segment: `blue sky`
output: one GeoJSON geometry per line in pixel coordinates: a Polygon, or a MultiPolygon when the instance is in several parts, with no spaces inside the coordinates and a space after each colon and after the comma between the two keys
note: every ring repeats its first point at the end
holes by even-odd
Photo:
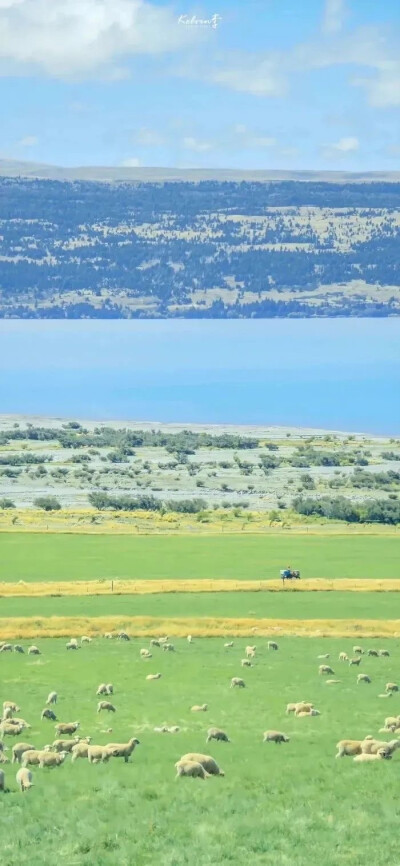
{"type": "Polygon", "coordinates": [[[0,132],[0,157],[68,165],[125,165],[269,169],[398,170],[400,160],[400,5],[397,0],[269,0],[207,0],[199,4],[184,0],[175,3],[140,0],[0,0],[0,103],[3,111],[0,132]]]}

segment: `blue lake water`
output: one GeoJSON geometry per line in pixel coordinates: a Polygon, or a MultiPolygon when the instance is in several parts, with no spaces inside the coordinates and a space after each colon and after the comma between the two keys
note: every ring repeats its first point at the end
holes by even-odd
{"type": "Polygon", "coordinates": [[[0,413],[17,413],[71,417],[171,422],[288,425],[396,435],[400,434],[400,319],[343,319],[190,321],[186,320],[121,321],[0,321],[0,413]]]}

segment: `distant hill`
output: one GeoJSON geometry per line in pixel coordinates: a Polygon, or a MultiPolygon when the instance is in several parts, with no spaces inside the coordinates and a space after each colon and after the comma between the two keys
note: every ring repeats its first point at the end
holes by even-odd
{"type": "Polygon", "coordinates": [[[39,163],[0,159],[0,176],[33,178],[72,181],[78,180],[116,182],[196,182],[208,180],[237,182],[246,181],[266,182],[271,181],[307,181],[331,183],[400,182],[400,171],[356,172],[322,171],[251,170],[231,169],[188,169],[155,167],[89,166],[63,167],[39,163]]]}
{"type": "Polygon", "coordinates": [[[349,175],[332,172],[248,172],[137,168],[97,168],[67,169],[4,161],[0,166],[0,317],[35,318],[187,318],[345,316],[391,316],[400,314],[400,174],[349,175]]]}

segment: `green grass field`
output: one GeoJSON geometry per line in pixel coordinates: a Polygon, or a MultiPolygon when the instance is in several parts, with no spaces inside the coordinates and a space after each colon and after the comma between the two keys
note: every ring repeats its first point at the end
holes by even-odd
{"type": "Polygon", "coordinates": [[[50,581],[89,580],[97,578],[158,579],[222,578],[243,579],[277,579],[281,568],[290,565],[301,570],[303,577],[316,578],[400,578],[400,538],[372,536],[267,536],[214,536],[204,537],[180,536],[166,537],[54,534],[0,533],[0,581],[50,581]]]}
{"type": "Polygon", "coordinates": [[[176,653],[159,653],[148,663],[139,659],[140,642],[95,641],[76,653],[66,653],[65,641],[41,640],[42,657],[38,658],[2,654],[2,698],[17,701],[32,727],[23,737],[39,747],[53,740],[54,723],[39,720],[49,689],[58,690],[57,717],[63,721],[81,720],[81,734],[92,734],[94,742],[126,741],[132,735],[141,740],[130,765],[114,759],[107,765],[90,766],[85,759],[50,771],[33,768],[35,788],[24,796],[17,792],[14,766],[4,765],[9,794],[1,794],[0,827],[2,861],[9,866],[52,866],[61,859],[70,866],[147,866],[157,863],[167,866],[241,866],[247,859],[257,866],[308,866],[312,863],[352,866],[370,863],[380,866],[398,862],[397,841],[399,753],[392,760],[357,766],[350,758],[335,760],[335,745],[340,738],[377,735],[386,715],[400,712],[400,694],[385,702],[377,697],[387,681],[398,679],[400,652],[397,641],[386,641],[392,657],[385,659],[364,659],[362,663],[373,679],[371,686],[356,685],[357,671],[343,664],[340,669],[341,684],[330,686],[317,674],[319,652],[330,652],[333,664],[341,650],[351,651],[352,641],[281,638],[279,652],[268,653],[265,641],[259,641],[255,666],[243,673],[239,663],[247,640],[237,640],[232,650],[224,650],[223,640],[176,641],[176,653]],[[189,750],[212,754],[226,773],[225,778],[175,780],[174,761],[189,750]],[[116,714],[108,717],[96,715],[96,688],[100,681],[114,682],[116,714]],[[320,717],[300,719],[285,715],[286,702],[303,699],[312,700],[322,713],[320,717]],[[287,745],[262,744],[262,732],[269,727],[284,731],[291,738],[287,745]],[[205,744],[206,729],[213,724],[225,729],[233,742],[205,744]],[[154,733],[153,728],[164,723],[180,725],[181,731],[174,735],[154,733]],[[246,689],[229,689],[230,677],[244,674],[246,689]],[[192,704],[208,702],[209,712],[194,715],[189,709],[192,704]],[[161,671],[160,681],[146,682],[146,673],[161,671]]]}
{"type": "Polygon", "coordinates": [[[400,618],[400,593],[317,592],[297,592],[287,589],[278,593],[249,592],[203,593],[178,593],[130,596],[86,596],[30,598],[13,597],[0,599],[0,617],[67,616],[118,616],[196,617],[271,618],[296,619],[387,619],[400,618]]]}

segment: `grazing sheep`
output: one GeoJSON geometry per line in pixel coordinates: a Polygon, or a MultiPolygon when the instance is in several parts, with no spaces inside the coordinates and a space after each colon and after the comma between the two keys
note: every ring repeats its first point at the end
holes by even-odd
{"type": "Polygon", "coordinates": [[[168,642],[169,638],[168,636],[162,636],[164,637],[159,637],[158,640],[160,644],[166,644],[164,643],[168,642]]]}
{"type": "Polygon", "coordinates": [[[283,733],[271,730],[264,732],[263,737],[263,742],[273,742],[277,744],[285,743],[289,742],[289,737],[283,733]]]}
{"type": "Polygon", "coordinates": [[[392,716],[390,717],[386,717],[385,722],[385,727],[387,728],[394,727],[398,727],[400,724],[400,716],[392,716]]]}
{"type": "Polygon", "coordinates": [[[85,635],[81,637],[81,644],[85,643],[89,643],[92,642],[92,638],[86,635],[85,635]]]}
{"type": "Polygon", "coordinates": [[[251,667],[253,666],[251,662],[248,658],[246,658],[241,660],[241,666],[244,667],[251,667]]]}
{"type": "Polygon", "coordinates": [[[180,727],[175,725],[176,726],[172,726],[168,727],[168,732],[171,733],[177,733],[180,731],[180,727]]]}
{"type": "Polygon", "coordinates": [[[325,675],[330,674],[334,675],[334,670],[328,665],[320,665],[318,671],[319,675],[325,675]]]}
{"type": "Polygon", "coordinates": [[[400,739],[394,739],[388,742],[379,740],[372,738],[367,737],[362,744],[362,752],[365,753],[376,754],[379,749],[384,749],[390,755],[394,753],[400,746],[400,739]]]}
{"type": "Polygon", "coordinates": [[[278,650],[278,645],[276,642],[272,641],[268,641],[267,646],[269,651],[270,650],[278,650]]]}
{"type": "Polygon", "coordinates": [[[370,677],[366,674],[358,674],[357,677],[357,683],[363,682],[367,683],[371,683],[371,681],[370,677]]]}
{"type": "Polygon", "coordinates": [[[359,666],[361,662],[361,656],[356,656],[358,657],[353,657],[349,659],[349,666],[359,666]]]}
{"type": "Polygon", "coordinates": [[[391,759],[392,755],[386,753],[385,749],[381,748],[375,753],[362,753],[357,755],[353,757],[353,761],[358,762],[369,762],[376,761],[384,759],[391,759]]]}
{"type": "Polygon", "coordinates": [[[25,719],[14,717],[16,718],[9,719],[9,724],[20,726],[27,729],[31,728],[31,725],[24,720],[25,719]]]}
{"type": "Polygon", "coordinates": [[[390,655],[389,651],[385,649],[382,649],[378,650],[378,655],[381,657],[389,657],[390,655]]]}
{"type": "Polygon", "coordinates": [[[66,649],[69,650],[77,650],[80,648],[77,643],[74,643],[70,641],[66,644],[66,649]]]}
{"type": "Polygon", "coordinates": [[[12,645],[8,643],[4,643],[0,648],[0,652],[12,652],[12,645]]]}
{"type": "Polygon", "coordinates": [[[37,646],[36,646],[32,645],[34,646],[29,647],[28,651],[28,655],[40,655],[41,653],[37,646]]]}
{"type": "Polygon", "coordinates": [[[162,646],[163,651],[168,651],[172,652],[175,651],[175,648],[173,644],[169,643],[163,643],[162,646]]]}
{"type": "Polygon", "coordinates": [[[317,658],[321,660],[324,659],[328,659],[330,658],[330,654],[328,653],[324,654],[322,654],[317,656],[317,658]]]}
{"type": "Polygon", "coordinates": [[[202,704],[204,705],[193,705],[191,708],[191,712],[204,712],[208,710],[208,705],[206,704],[202,704]]]}
{"type": "Polygon", "coordinates": [[[312,717],[321,715],[320,711],[314,708],[307,710],[296,711],[295,716],[299,718],[306,717],[312,717]]]}
{"type": "Polygon", "coordinates": [[[22,755],[22,759],[21,762],[23,767],[31,765],[39,765],[40,761],[40,757],[43,752],[42,750],[34,749],[30,750],[26,750],[22,755]]]}
{"type": "Polygon", "coordinates": [[[359,646],[353,646],[353,652],[356,654],[360,654],[361,656],[364,652],[363,649],[359,646]]]}
{"type": "Polygon", "coordinates": [[[57,718],[55,713],[51,710],[47,708],[42,710],[41,717],[42,720],[47,719],[53,721],[57,721],[57,718]]]}
{"type": "Polygon", "coordinates": [[[244,680],[238,677],[233,677],[231,680],[230,686],[231,688],[235,687],[244,688],[245,684],[244,680]]]}
{"type": "Polygon", "coordinates": [[[24,654],[24,649],[21,645],[17,644],[13,646],[14,652],[16,652],[22,654],[24,654]]]}
{"type": "Polygon", "coordinates": [[[107,688],[107,684],[103,683],[99,685],[97,690],[96,693],[97,696],[102,695],[108,694],[107,688]]]}
{"type": "Polygon", "coordinates": [[[6,707],[3,712],[3,715],[1,721],[11,720],[13,715],[13,711],[12,711],[11,707],[6,707]]]}
{"type": "Polygon", "coordinates": [[[211,775],[217,775],[224,776],[225,774],[219,767],[216,761],[210,756],[199,753],[188,753],[181,757],[180,761],[184,762],[189,761],[193,761],[201,764],[206,772],[211,775]]]}
{"type": "Polygon", "coordinates": [[[47,767],[51,768],[59,766],[64,763],[66,757],[68,753],[65,751],[58,752],[46,751],[42,751],[38,754],[40,754],[39,767],[42,768],[47,767]]]}
{"type": "Polygon", "coordinates": [[[33,787],[33,773],[26,768],[21,768],[16,775],[16,781],[19,786],[22,793],[23,793],[33,787]]]}
{"type": "Polygon", "coordinates": [[[74,762],[79,758],[88,758],[88,751],[90,743],[81,741],[76,743],[72,746],[71,752],[72,756],[71,760],[74,762]]]}
{"type": "Polygon", "coordinates": [[[387,692],[389,693],[381,693],[377,696],[380,698],[391,698],[393,696],[392,692],[387,692]]]}
{"type": "Polygon", "coordinates": [[[193,639],[192,635],[189,634],[187,637],[187,642],[189,643],[193,643],[193,639]]]}
{"type": "Polygon", "coordinates": [[[125,763],[128,763],[130,757],[134,750],[136,746],[140,744],[139,740],[135,738],[131,738],[127,743],[123,743],[107,744],[104,748],[108,750],[113,753],[113,757],[123,757],[125,763]]]}
{"type": "Polygon", "coordinates": [[[286,710],[286,714],[295,713],[297,709],[300,711],[310,709],[313,707],[313,703],[304,701],[293,703],[287,704],[286,710]]]}
{"type": "Polygon", "coordinates": [[[104,638],[109,639],[113,639],[113,634],[110,632],[108,632],[104,634],[104,638]]]}
{"type": "Polygon", "coordinates": [[[176,778],[183,777],[183,776],[195,778],[200,778],[204,780],[210,776],[203,767],[201,763],[194,761],[181,759],[180,761],[176,762],[175,767],[177,771],[176,778]]]}
{"type": "Polygon", "coordinates": [[[343,681],[336,679],[329,679],[325,681],[325,684],[328,685],[341,683],[343,681]]]}
{"type": "Polygon", "coordinates": [[[58,696],[56,692],[54,691],[53,691],[49,693],[46,703],[46,705],[52,705],[57,703],[58,696]]]}
{"type": "Polygon", "coordinates": [[[24,752],[35,749],[35,746],[25,742],[19,742],[13,746],[12,751],[12,763],[21,763],[21,759],[24,753],[24,752]]]}
{"type": "Polygon", "coordinates": [[[8,708],[10,708],[13,713],[16,713],[21,711],[19,706],[15,703],[11,701],[4,701],[3,704],[3,711],[8,708]]]}
{"type": "Polygon", "coordinates": [[[152,654],[150,653],[148,649],[140,649],[140,657],[143,658],[148,659],[152,658],[152,654]]]}
{"type": "Polygon", "coordinates": [[[160,645],[160,641],[156,639],[151,639],[150,642],[150,646],[158,647],[159,649],[160,645]]]}
{"type": "MultiPolygon", "coordinates": [[[[61,739],[57,739],[53,742],[51,747],[51,751],[56,752],[68,752],[68,753],[72,752],[73,747],[80,742],[79,737],[75,737],[70,740],[61,739]]],[[[88,738],[90,743],[91,738],[88,738]]]]}
{"type": "Polygon", "coordinates": [[[254,658],[256,651],[256,647],[254,646],[246,646],[245,651],[246,658],[254,658]]]}
{"type": "Polygon", "coordinates": [[[234,642],[232,641],[230,642],[228,642],[224,643],[224,648],[229,648],[234,646],[234,642]]]}
{"type": "Polygon", "coordinates": [[[215,740],[223,742],[231,742],[228,736],[224,731],[220,729],[215,727],[210,727],[212,728],[208,729],[206,743],[212,740],[215,740]]]}
{"type": "Polygon", "coordinates": [[[161,678],[161,673],[157,673],[155,674],[150,674],[146,676],[146,680],[157,680],[161,678]]]}
{"type": "Polygon", "coordinates": [[[110,702],[106,701],[100,701],[97,706],[97,713],[98,713],[103,710],[115,713],[116,709],[110,702]]]}
{"type": "Polygon", "coordinates": [[[58,723],[55,727],[57,734],[68,734],[70,735],[75,734],[80,726],[79,721],[71,723],[58,723]]]}
{"type": "Polygon", "coordinates": [[[338,751],[335,757],[340,758],[346,756],[354,757],[353,756],[361,754],[362,750],[362,745],[363,741],[359,740],[352,740],[348,739],[339,741],[336,745],[338,751]]]}
{"type": "Polygon", "coordinates": [[[118,633],[117,638],[119,640],[129,641],[130,639],[129,635],[126,632],[122,631],[118,633]]]}
{"type": "Polygon", "coordinates": [[[390,682],[388,683],[386,683],[385,690],[387,692],[397,692],[399,691],[399,687],[396,683],[390,682]]]}
{"type": "Polygon", "coordinates": [[[9,722],[2,722],[0,725],[0,735],[3,739],[4,736],[16,736],[20,735],[25,728],[22,725],[12,724],[10,720],[9,722]]]}
{"type": "Polygon", "coordinates": [[[107,763],[111,757],[115,756],[115,751],[104,746],[95,745],[91,746],[91,744],[88,748],[88,757],[89,763],[94,764],[101,763],[107,763]]]}
{"type": "Polygon", "coordinates": [[[109,695],[115,694],[114,693],[114,687],[112,683],[108,683],[107,685],[106,683],[107,693],[109,695]]]}
{"type": "Polygon", "coordinates": [[[344,652],[340,652],[339,657],[339,661],[348,661],[349,659],[348,654],[344,652]]]}
{"type": "Polygon", "coordinates": [[[374,657],[378,657],[378,651],[374,649],[368,649],[367,652],[367,656],[374,657]]]}
{"type": "Polygon", "coordinates": [[[168,726],[164,725],[165,726],[158,727],[154,727],[154,732],[159,733],[168,733],[169,731],[169,730],[168,726]]]}

